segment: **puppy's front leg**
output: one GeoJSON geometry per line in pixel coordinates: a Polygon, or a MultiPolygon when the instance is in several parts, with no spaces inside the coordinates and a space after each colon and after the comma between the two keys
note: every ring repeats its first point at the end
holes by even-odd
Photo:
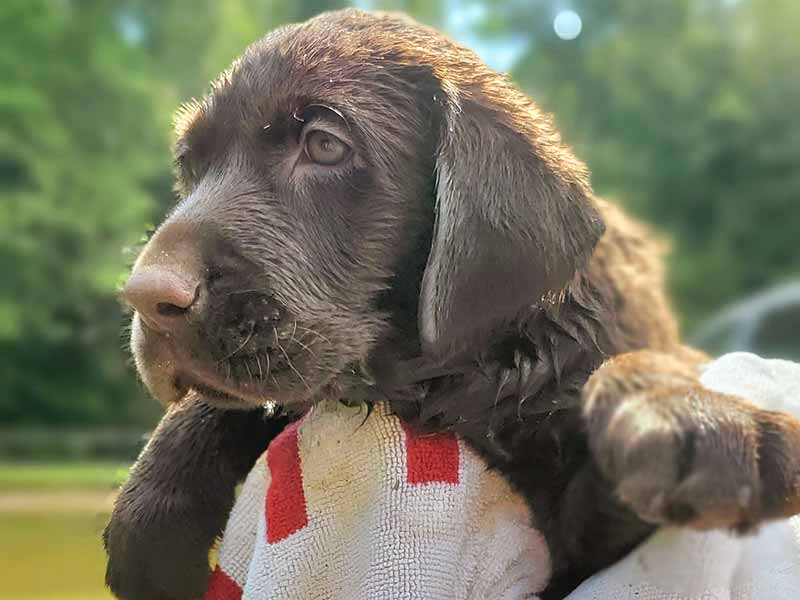
{"type": "Polygon", "coordinates": [[[587,426],[589,447],[595,464],[618,498],[647,523],[683,525],[699,529],[728,528],[745,531],[765,520],[788,516],[800,512],[800,421],[786,414],[761,410],[739,398],[707,390],[699,381],[695,364],[677,356],[647,351],[642,351],[619,356],[609,361],[594,373],[585,387],[583,412],[587,426]]]}
{"type": "Polygon", "coordinates": [[[126,600],[185,600],[203,598],[209,573],[208,553],[215,540],[221,533],[234,501],[235,485],[245,477],[258,457],[289,420],[284,417],[268,418],[263,411],[227,411],[213,408],[197,397],[169,409],[131,471],[129,478],[121,490],[103,537],[108,556],[106,583],[117,596],[126,600]]]}

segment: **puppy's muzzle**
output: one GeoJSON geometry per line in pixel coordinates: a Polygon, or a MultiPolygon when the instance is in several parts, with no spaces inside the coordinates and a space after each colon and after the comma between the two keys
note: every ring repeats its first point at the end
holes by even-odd
{"type": "Polygon", "coordinates": [[[136,311],[132,347],[142,379],[153,394],[164,402],[179,400],[187,388],[202,385],[224,388],[230,395],[243,381],[252,395],[256,386],[265,385],[270,366],[274,375],[286,353],[281,336],[290,315],[270,290],[265,274],[238,253],[235,246],[216,234],[214,228],[181,221],[169,221],[160,228],[142,251],[121,294],[123,300],[136,311]]]}

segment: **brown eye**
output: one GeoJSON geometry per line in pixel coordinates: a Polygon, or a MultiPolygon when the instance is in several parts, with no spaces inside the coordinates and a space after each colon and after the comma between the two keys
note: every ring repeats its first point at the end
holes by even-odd
{"type": "Polygon", "coordinates": [[[337,137],[327,132],[320,130],[316,130],[309,133],[305,139],[305,151],[309,158],[316,163],[323,165],[334,165],[342,161],[349,154],[350,147],[337,137]]]}

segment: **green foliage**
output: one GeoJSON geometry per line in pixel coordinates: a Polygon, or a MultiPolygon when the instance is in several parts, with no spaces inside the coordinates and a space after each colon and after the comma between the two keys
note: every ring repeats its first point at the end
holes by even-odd
{"type": "Polygon", "coordinates": [[[153,190],[164,177],[164,161],[168,146],[168,123],[158,105],[164,95],[163,85],[147,76],[147,64],[135,49],[123,42],[115,26],[116,13],[111,3],[101,1],[73,3],[38,0],[10,0],[0,5],[0,78],[4,83],[0,103],[0,180],[0,271],[3,275],[0,291],[0,421],[94,422],[141,418],[142,403],[132,401],[139,394],[127,371],[118,333],[123,323],[113,293],[125,265],[122,248],[139,238],[143,223],[154,217],[153,190]]]}
{"type": "Polygon", "coordinates": [[[538,3],[535,18],[522,18],[523,3],[500,2],[506,29],[527,36],[531,43],[513,74],[546,108],[555,113],[567,140],[575,144],[592,169],[595,189],[618,199],[673,239],[673,292],[687,322],[693,324],[735,297],[800,272],[797,243],[800,226],[800,124],[794,109],[800,105],[800,4],[791,0],[641,2],[637,0],[602,2],[583,0],[571,3],[584,20],[583,34],[574,41],[559,40],[552,31],[551,3],[538,3]]]}
{"type": "MultiPolygon", "coordinates": [[[[181,102],[205,92],[208,82],[251,42],[277,25],[341,6],[341,0],[80,0],[6,0],[0,4],[0,290],[0,422],[148,425],[160,410],[138,387],[123,350],[125,321],[114,295],[133,253],[123,254],[172,205],[169,118],[181,102]]],[[[445,0],[362,0],[362,6],[409,11],[425,22],[447,28],[468,12],[478,20],[472,41],[520,44],[525,50],[511,73],[545,108],[555,113],[566,138],[591,166],[597,191],[616,198],[674,238],[673,288],[688,323],[693,324],[735,296],[799,272],[797,238],[800,227],[800,121],[796,114],[800,101],[800,7],[796,0],[573,0],[569,5],[583,17],[583,31],[575,41],[563,41],[553,35],[552,18],[564,4],[556,0],[483,0],[464,8],[445,0]]]]}

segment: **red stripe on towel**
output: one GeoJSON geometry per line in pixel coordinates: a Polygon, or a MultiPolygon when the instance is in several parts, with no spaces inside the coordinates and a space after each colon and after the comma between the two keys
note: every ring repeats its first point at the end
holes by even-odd
{"type": "Polygon", "coordinates": [[[298,440],[298,430],[300,420],[290,425],[272,441],[267,453],[267,462],[271,477],[265,503],[266,526],[268,543],[276,543],[286,538],[306,526],[308,521],[304,492],[298,440]]]}
{"type": "Polygon", "coordinates": [[[441,434],[433,435],[416,432],[408,424],[402,423],[406,436],[407,464],[407,481],[411,484],[421,484],[437,482],[455,484],[459,484],[459,448],[457,438],[452,434],[441,434]]]}
{"type": "Polygon", "coordinates": [[[211,576],[209,582],[208,589],[203,600],[241,600],[242,596],[242,590],[234,580],[218,566],[217,566],[211,576]]]}

